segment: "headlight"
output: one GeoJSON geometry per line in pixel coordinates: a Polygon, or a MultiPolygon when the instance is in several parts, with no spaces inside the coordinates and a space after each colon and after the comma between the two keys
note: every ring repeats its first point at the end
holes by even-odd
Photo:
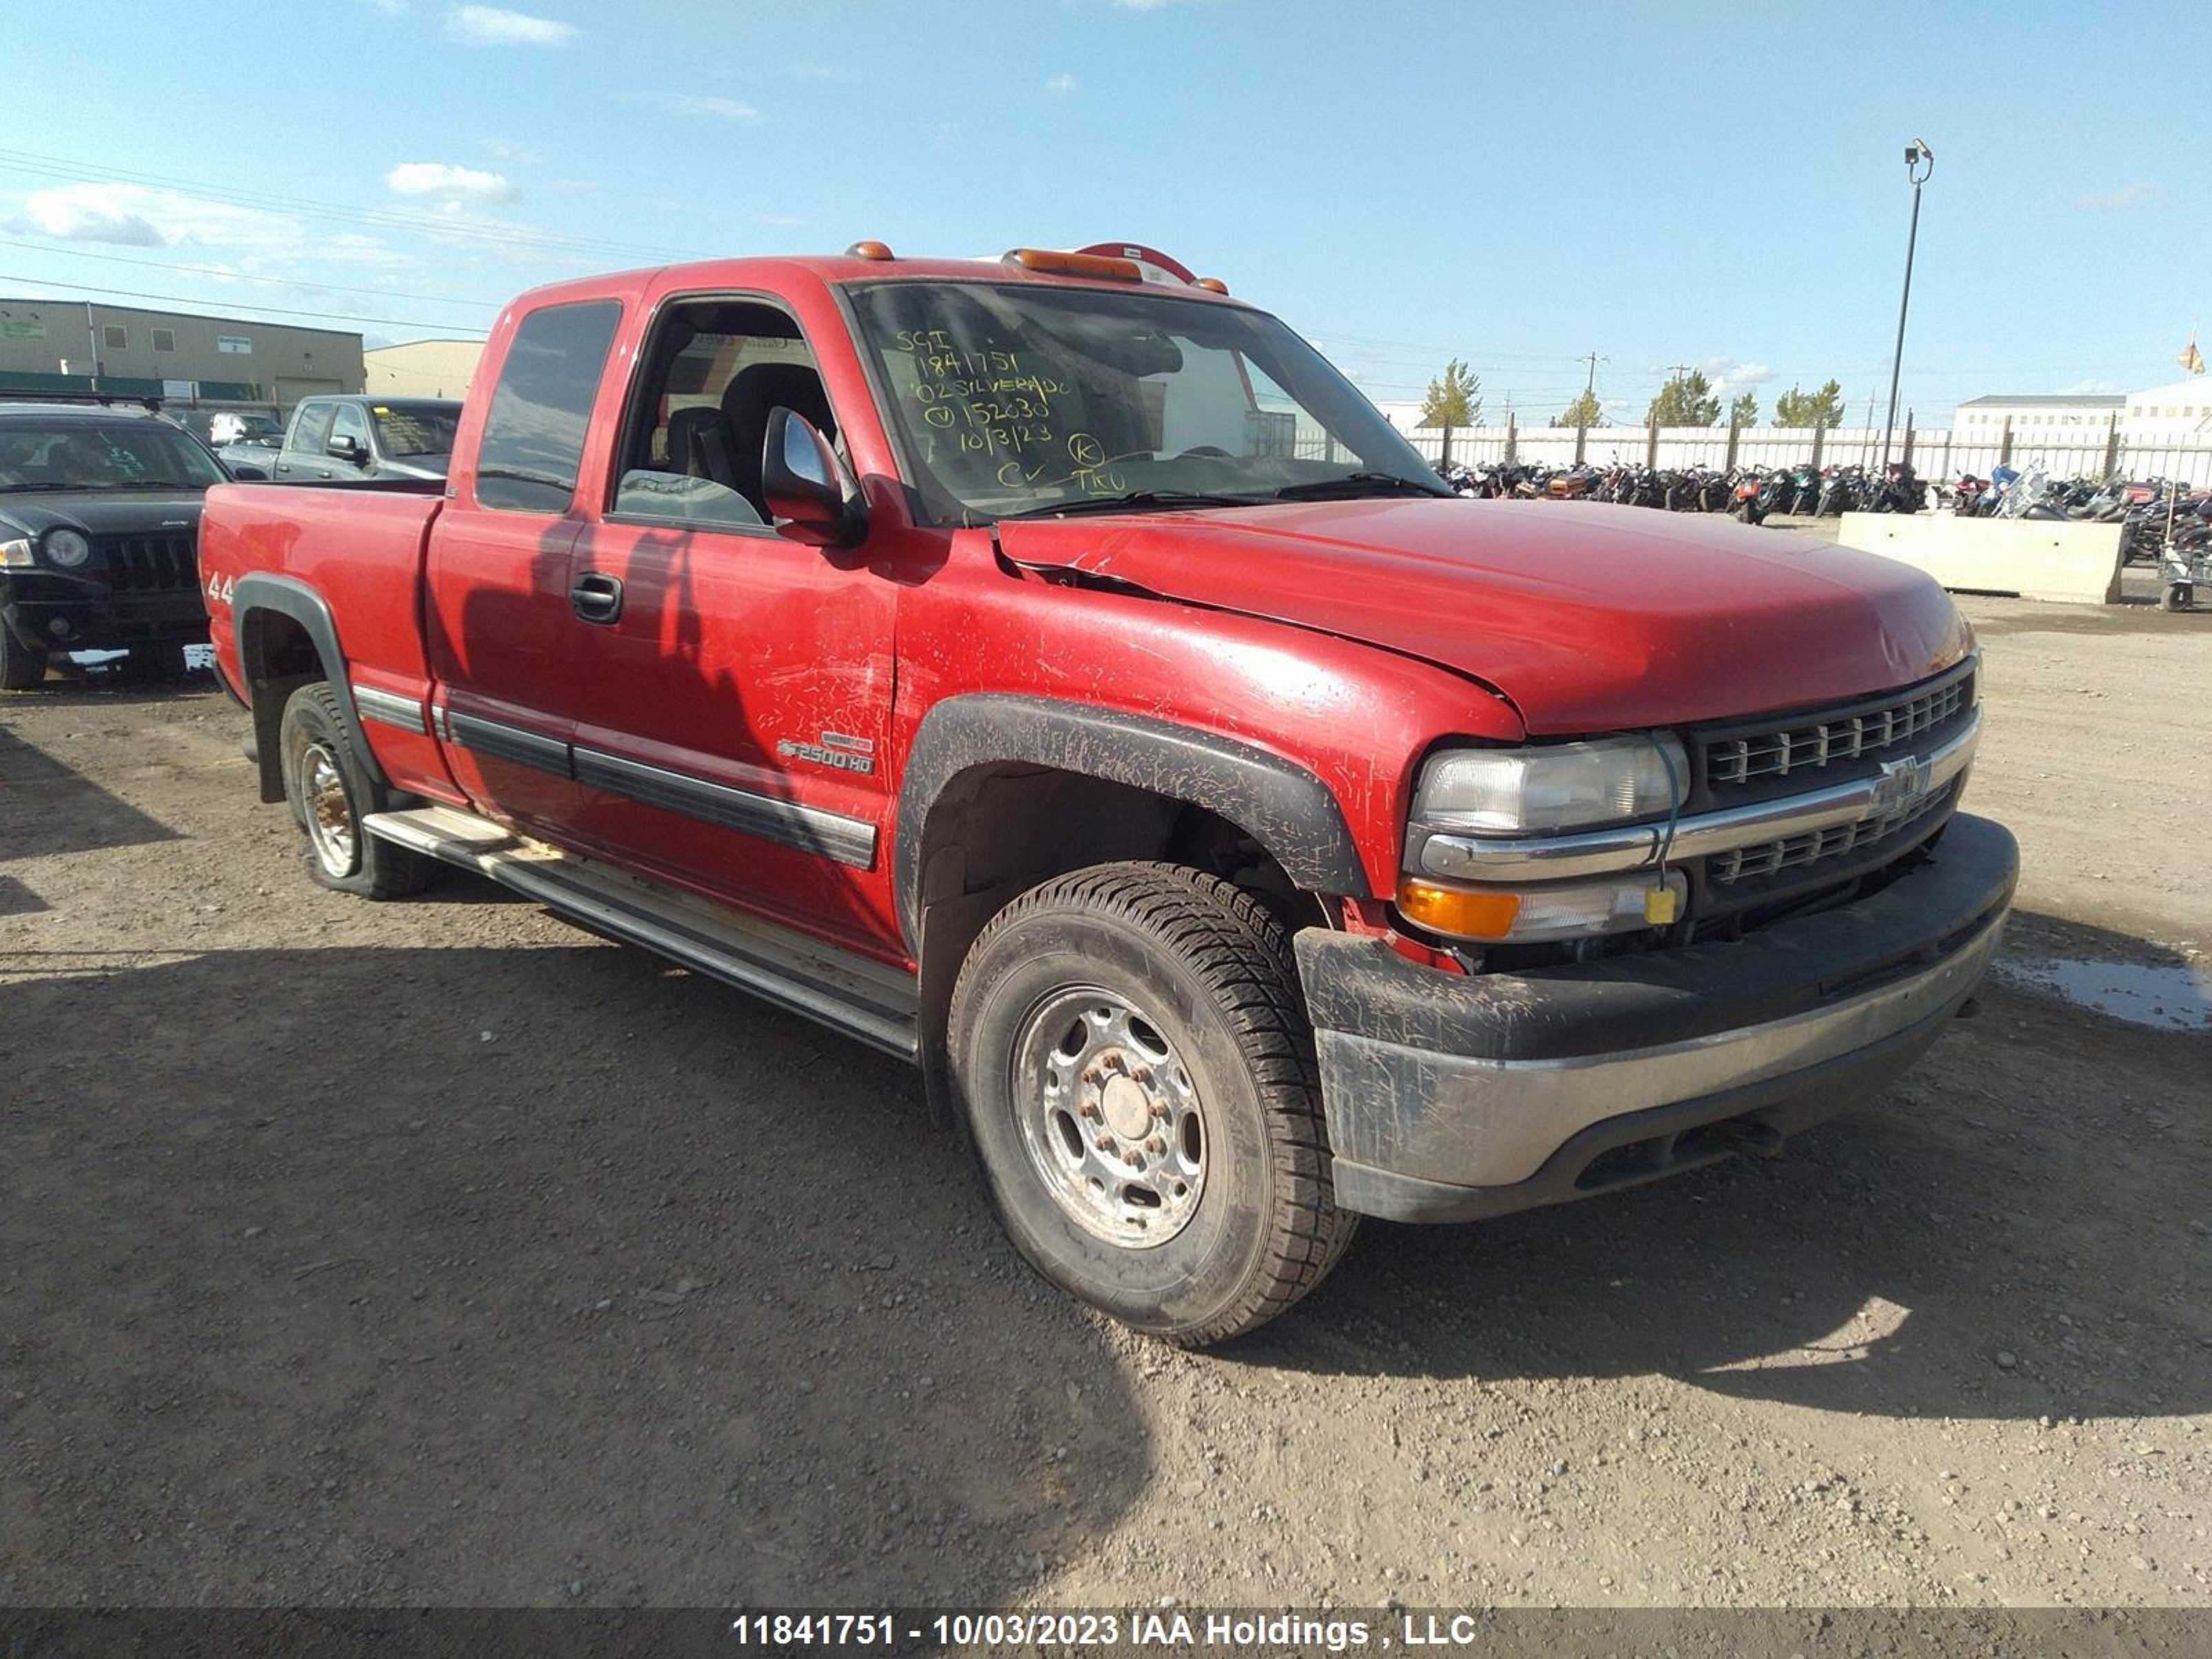
{"type": "Polygon", "coordinates": [[[1412,813],[1422,829],[1488,835],[1548,834],[1661,817],[1677,807],[1688,780],[1687,760],[1683,746],[1671,736],[1614,738],[1524,749],[1452,750],[1437,756],[1423,769],[1412,813]]]}
{"type": "Polygon", "coordinates": [[[91,545],[85,535],[73,529],[58,528],[47,532],[43,539],[42,549],[45,557],[58,568],[73,569],[83,565],[90,556],[91,545]]]}
{"type": "Polygon", "coordinates": [[[0,540],[0,568],[28,568],[33,564],[32,544],[27,539],[0,540]]]}

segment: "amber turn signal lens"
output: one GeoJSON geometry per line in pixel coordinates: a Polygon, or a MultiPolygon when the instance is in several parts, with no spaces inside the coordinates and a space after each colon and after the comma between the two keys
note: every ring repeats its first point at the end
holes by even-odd
{"type": "Polygon", "coordinates": [[[1508,892],[1475,891],[1443,887],[1408,878],[1401,880],[1396,905],[1407,920],[1437,932],[1467,938],[1500,939],[1509,936],[1522,905],[1521,895],[1508,892]]]}
{"type": "Polygon", "coordinates": [[[1141,270],[1133,260],[1098,255],[1019,247],[1005,255],[1005,261],[1034,272],[1136,283],[1143,281],[1141,270]]]}
{"type": "Polygon", "coordinates": [[[1228,286],[1220,279],[1208,276],[1197,278],[1195,285],[1200,289],[1225,297],[1229,293],[1228,286]]]}
{"type": "Polygon", "coordinates": [[[848,256],[874,261],[890,261],[894,257],[889,246],[880,240],[865,240],[854,242],[847,250],[848,256]]]}

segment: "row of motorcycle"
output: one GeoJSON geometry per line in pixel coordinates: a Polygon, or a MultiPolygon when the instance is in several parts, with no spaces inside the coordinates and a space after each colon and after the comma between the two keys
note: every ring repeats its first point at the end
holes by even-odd
{"type": "Polygon", "coordinates": [[[1964,474],[1951,492],[1951,510],[1960,516],[2119,523],[2124,558],[2130,562],[2157,563],[2167,549],[2169,524],[2174,551],[2185,557],[2202,558],[2212,539],[2212,489],[2157,478],[2138,480],[2051,479],[2040,471],[1996,467],[1987,478],[1964,474]]]}
{"type": "Polygon", "coordinates": [[[1729,513],[1747,524],[1758,524],[1769,516],[1837,516],[1847,511],[1917,513],[1928,506],[1928,488],[1909,465],[1896,462],[1877,470],[1855,465],[1818,468],[1808,463],[1780,468],[1660,469],[1618,464],[1555,468],[1499,463],[1439,466],[1438,473],[1458,494],[1473,498],[1589,501],[1685,512],[1729,513]]]}

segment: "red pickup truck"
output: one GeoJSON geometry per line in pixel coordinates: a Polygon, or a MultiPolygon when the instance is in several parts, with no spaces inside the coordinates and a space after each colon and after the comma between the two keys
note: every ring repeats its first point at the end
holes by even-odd
{"type": "Polygon", "coordinates": [[[403,896],[453,864],[919,1064],[932,1109],[965,1131],[1012,1242],[1051,1280],[1133,1327],[1188,1344],[1231,1337],[1289,1308],[1329,1271],[1362,1216],[1448,1222],[1582,1197],[1779,1143],[1885,1084],[1966,1005],[1999,941],[2017,869],[2008,833],[1956,811],[1979,732],[1978,659],[1969,629],[1934,583],[1893,562],[1766,532],[1625,507],[1459,501],[1348,382],[1283,324],[1147,250],[1016,251],[997,263],[903,259],[862,243],[841,257],[712,262],[569,283],[527,294],[500,317],[461,419],[448,483],[429,493],[254,486],[210,492],[200,556],[221,676],[251,713],[262,799],[289,802],[315,881],[375,898],[403,896]]]}

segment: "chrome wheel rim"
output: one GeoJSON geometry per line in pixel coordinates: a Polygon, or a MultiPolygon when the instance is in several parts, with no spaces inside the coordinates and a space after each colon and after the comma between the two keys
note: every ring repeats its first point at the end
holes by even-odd
{"type": "Polygon", "coordinates": [[[1188,1067],[1155,1021],[1119,994],[1097,988],[1070,988],[1042,1000],[1024,1023],[1013,1049],[1012,1098],[1023,1145],[1042,1185],[1065,1214],[1091,1236],[1128,1249],[1157,1248],[1179,1235],[1194,1217],[1203,1195],[1211,1145],[1210,1127],[1188,1067]]]}
{"type": "Polygon", "coordinates": [[[319,862],[330,875],[342,877],[354,872],[357,841],[352,806],[335,757],[323,744],[311,744],[302,753],[300,764],[307,836],[319,862]]]}

